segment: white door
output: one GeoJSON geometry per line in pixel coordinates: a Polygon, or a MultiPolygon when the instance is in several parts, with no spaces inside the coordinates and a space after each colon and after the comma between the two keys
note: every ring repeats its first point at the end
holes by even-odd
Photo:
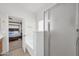
{"type": "Polygon", "coordinates": [[[26,35],[25,30],[25,24],[26,24],[24,20],[23,18],[22,23],[22,47],[25,53],[25,42],[24,44],[25,40],[25,35],[26,37],[25,33],[26,35]]]}
{"type": "Polygon", "coordinates": [[[47,29],[48,33],[47,31],[48,35],[49,36],[45,36],[45,38],[48,38],[48,45],[46,41],[45,42],[45,49],[47,52],[49,54],[46,55],[57,56],[71,56],[76,55],[76,28],[75,30],[76,24],[76,4],[74,3],[67,3],[63,4],[59,4],[49,10],[48,11],[48,19],[44,19],[46,20],[50,20],[48,21],[48,25],[44,27],[48,27],[48,31],[47,29]],[[46,47],[46,43],[48,46],[49,47],[46,47]],[[47,49],[49,50],[47,51],[46,48],[47,49]]]}

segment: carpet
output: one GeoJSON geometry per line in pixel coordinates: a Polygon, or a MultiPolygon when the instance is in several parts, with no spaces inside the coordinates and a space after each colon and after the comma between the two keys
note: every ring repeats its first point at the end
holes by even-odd
{"type": "Polygon", "coordinates": [[[24,53],[22,48],[17,48],[19,49],[16,49],[5,54],[4,56],[30,56],[27,50],[25,53],[24,53]]]}
{"type": "Polygon", "coordinates": [[[25,54],[22,48],[22,40],[17,40],[15,41],[11,41],[9,45],[10,47],[10,51],[5,54],[1,55],[2,56],[30,56],[30,55],[27,50],[26,50],[25,54]]]}

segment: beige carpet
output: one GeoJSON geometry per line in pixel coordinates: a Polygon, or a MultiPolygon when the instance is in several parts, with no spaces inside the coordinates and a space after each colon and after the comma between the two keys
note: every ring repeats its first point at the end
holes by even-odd
{"type": "Polygon", "coordinates": [[[22,40],[16,40],[14,41],[10,41],[9,46],[10,51],[20,48],[22,48],[22,40]]]}
{"type": "Polygon", "coordinates": [[[15,41],[11,41],[10,44],[10,51],[3,55],[6,56],[30,56],[27,50],[26,50],[25,54],[22,48],[22,41],[21,40],[17,40],[15,41]]]}

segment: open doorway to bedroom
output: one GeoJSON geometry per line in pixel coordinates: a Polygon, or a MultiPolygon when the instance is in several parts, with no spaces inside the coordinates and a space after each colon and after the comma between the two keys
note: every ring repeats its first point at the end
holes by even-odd
{"type": "Polygon", "coordinates": [[[9,28],[8,33],[9,31],[8,35],[9,33],[9,53],[6,54],[8,55],[12,55],[16,56],[20,55],[18,56],[27,55],[23,52],[22,47],[22,19],[23,18],[10,16],[8,17],[9,21],[9,28]]]}
{"type": "Polygon", "coordinates": [[[9,16],[9,42],[10,44],[9,45],[10,50],[12,50],[18,48],[18,47],[21,47],[21,42],[20,42],[22,40],[22,23],[21,20],[16,17],[16,18],[15,17],[9,16]],[[16,43],[15,41],[17,41],[16,43]],[[19,44],[17,44],[18,42],[19,44]],[[18,45],[18,46],[17,45],[18,45]],[[16,46],[17,46],[17,47],[16,46]]]}

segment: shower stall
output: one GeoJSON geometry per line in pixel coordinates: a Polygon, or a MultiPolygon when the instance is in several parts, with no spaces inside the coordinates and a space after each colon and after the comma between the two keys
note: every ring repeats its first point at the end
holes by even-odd
{"type": "Polygon", "coordinates": [[[44,26],[45,24],[44,29],[44,55],[47,56],[73,56],[77,55],[77,52],[79,55],[79,37],[78,39],[79,36],[77,31],[76,31],[79,27],[79,23],[78,25],[79,21],[79,14],[78,16],[79,12],[79,7],[78,9],[79,5],[78,7],[79,4],[75,3],[61,3],[57,4],[51,8],[45,11],[44,14],[44,26]]]}

